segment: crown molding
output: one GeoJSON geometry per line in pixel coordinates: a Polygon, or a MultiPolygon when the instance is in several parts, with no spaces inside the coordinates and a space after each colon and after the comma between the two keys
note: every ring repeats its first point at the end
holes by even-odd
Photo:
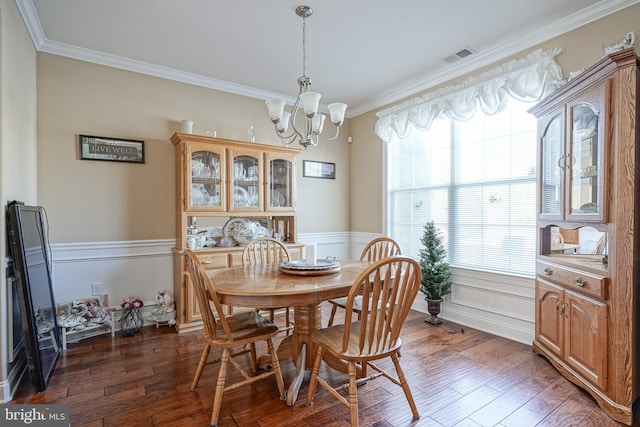
{"type": "Polygon", "coordinates": [[[249,97],[261,99],[279,98],[291,103],[295,102],[295,98],[275,93],[204,76],[144,62],[63,43],[46,40],[40,49],[41,52],[53,54],[88,62],[161,78],[207,88],[249,97]]]}
{"type": "MultiPolygon", "coordinates": [[[[563,34],[640,2],[640,0],[603,0],[598,3],[563,19],[552,23],[527,36],[480,54],[476,57],[435,72],[401,87],[381,94],[370,101],[349,108],[347,117],[351,118],[398,101],[491,64],[563,34]]],[[[294,97],[186,72],[66,44],[47,40],[32,0],[14,0],[21,14],[37,50],[43,52],[171,80],[253,98],[262,99],[280,98],[292,105],[295,101],[294,97]]]]}

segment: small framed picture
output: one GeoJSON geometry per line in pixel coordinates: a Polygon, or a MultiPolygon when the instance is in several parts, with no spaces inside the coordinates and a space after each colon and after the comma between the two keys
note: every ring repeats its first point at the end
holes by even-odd
{"type": "Polygon", "coordinates": [[[80,160],[95,160],[140,163],[145,163],[144,154],[144,141],[95,136],[79,135],[80,155],[80,160]]]}
{"type": "Polygon", "coordinates": [[[303,176],[306,177],[320,178],[331,179],[335,179],[335,163],[323,162],[317,161],[303,160],[303,176]]]}

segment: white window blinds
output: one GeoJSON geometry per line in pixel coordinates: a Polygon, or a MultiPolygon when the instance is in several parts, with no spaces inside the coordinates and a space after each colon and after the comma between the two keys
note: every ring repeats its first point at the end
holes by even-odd
{"type": "Polygon", "coordinates": [[[533,275],[535,265],[536,121],[526,110],[531,104],[510,100],[503,111],[494,115],[479,113],[467,122],[445,119],[435,120],[428,131],[414,130],[406,139],[387,146],[388,171],[389,233],[402,247],[403,253],[418,258],[424,224],[433,220],[444,236],[449,261],[452,266],[522,275],[533,275]]]}

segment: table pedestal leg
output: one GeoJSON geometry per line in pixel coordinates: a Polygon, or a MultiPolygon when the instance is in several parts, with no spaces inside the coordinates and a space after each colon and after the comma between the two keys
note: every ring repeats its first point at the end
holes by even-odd
{"type": "Polygon", "coordinates": [[[287,406],[293,406],[297,399],[300,388],[304,379],[305,370],[306,366],[305,362],[306,354],[307,347],[305,343],[301,343],[301,347],[298,352],[298,359],[295,361],[296,365],[296,373],[292,381],[288,390],[287,397],[287,406]]]}
{"type": "Polygon", "coordinates": [[[297,399],[300,388],[304,379],[305,371],[312,368],[316,352],[315,346],[311,346],[310,336],[313,331],[321,327],[321,305],[295,306],[294,317],[294,327],[292,351],[292,359],[296,365],[296,374],[289,388],[287,396],[287,404],[292,407],[297,399]]]}

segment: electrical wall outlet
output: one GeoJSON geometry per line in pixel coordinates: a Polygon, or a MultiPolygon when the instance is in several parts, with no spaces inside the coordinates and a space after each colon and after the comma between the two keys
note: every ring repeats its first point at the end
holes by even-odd
{"type": "Polygon", "coordinates": [[[101,283],[92,283],[92,296],[101,296],[103,293],[103,284],[101,283]]]}

